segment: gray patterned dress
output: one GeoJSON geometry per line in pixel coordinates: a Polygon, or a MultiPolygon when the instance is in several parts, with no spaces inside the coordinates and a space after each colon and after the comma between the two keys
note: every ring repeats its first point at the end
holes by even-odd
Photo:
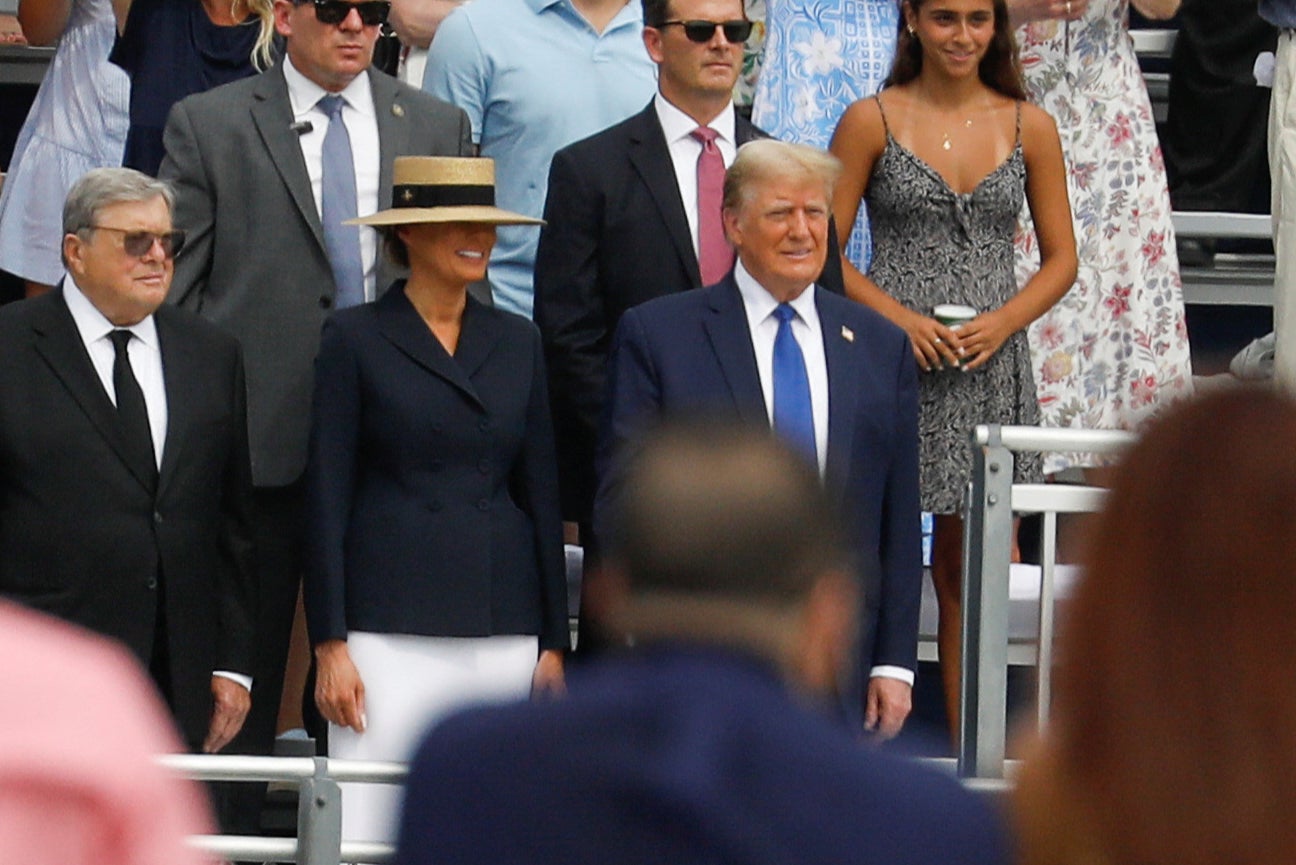
{"type": "MultiPolygon", "coordinates": [[[[983,311],[1001,306],[1017,292],[1014,270],[1014,235],[1025,192],[1026,171],[1020,140],[1020,109],[1018,105],[1018,141],[1011,154],[967,194],[955,193],[937,171],[895,140],[888,129],[885,148],[875,166],[865,193],[873,228],[874,257],[869,275],[882,289],[909,308],[928,316],[941,303],[964,304],[983,311]]],[[[1039,410],[1026,333],[1021,330],[1010,337],[986,365],[970,373],[949,369],[922,374],[920,381],[920,484],[923,509],[935,513],[959,513],[971,466],[970,432],[977,423],[1038,424],[1039,410]]],[[[1014,478],[1019,482],[1036,482],[1042,478],[1039,454],[1019,454],[1014,478]]]]}

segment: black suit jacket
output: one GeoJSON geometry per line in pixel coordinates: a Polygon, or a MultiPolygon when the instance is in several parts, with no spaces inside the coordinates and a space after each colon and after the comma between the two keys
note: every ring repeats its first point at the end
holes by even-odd
{"type": "MultiPolygon", "coordinates": [[[[699,266],[669,150],[653,102],[644,111],[597,134],[559,150],[553,158],[536,266],[534,316],[543,336],[559,452],[564,518],[587,521],[594,496],[593,456],[604,395],[608,347],[621,315],[633,306],[664,295],[701,287],[699,266]]],[[[830,255],[820,282],[840,294],[843,290],[835,231],[830,231],[830,255]]],[[[738,115],[734,133],[739,145],[767,135],[738,115]]]]}
{"type": "MultiPolygon", "coordinates": [[[[874,665],[896,665],[915,671],[922,568],[918,467],[918,391],[916,367],[907,335],[876,312],[832,293],[813,288],[822,329],[828,377],[828,440],[824,483],[839,501],[864,588],[860,668],[865,672],[874,665]]],[[[765,429],[770,426],[745,310],[733,275],[712,287],[656,299],[627,312],[618,328],[610,365],[607,421],[599,448],[600,483],[595,513],[596,536],[618,492],[623,461],[632,451],[644,426],[671,415],[699,412],[729,416],[765,429]]]]}
{"type": "Polygon", "coordinates": [[[456,352],[451,358],[426,325],[398,282],[379,301],[337,313],[325,324],[316,371],[316,387],[307,478],[308,539],[305,602],[312,643],[345,637],[348,630],[440,636],[540,635],[542,649],[569,647],[563,552],[551,423],[539,335],[529,320],[469,299],[456,352]]]}
{"type": "Polygon", "coordinates": [[[169,658],[170,680],[163,683],[188,744],[198,747],[206,733],[211,711],[210,677],[215,669],[251,673],[252,630],[250,622],[251,550],[246,513],[250,486],[243,370],[237,342],[189,313],[165,306],[154,314],[164,367],[168,425],[156,491],[131,468],[114,407],[95,371],[60,290],[0,309],[0,594],[122,641],[145,665],[164,647],[169,658]],[[165,647],[155,645],[159,590],[163,593],[165,647]]]}

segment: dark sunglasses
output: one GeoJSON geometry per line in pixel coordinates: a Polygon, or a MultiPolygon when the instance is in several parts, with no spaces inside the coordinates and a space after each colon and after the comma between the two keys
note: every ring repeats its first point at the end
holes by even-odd
{"type": "Polygon", "coordinates": [[[181,251],[185,242],[185,232],[180,230],[162,233],[128,230],[98,225],[92,225],[89,227],[95,230],[116,232],[122,235],[124,252],[133,257],[141,258],[149,253],[155,242],[159,244],[165,257],[172,258],[181,251]]]}
{"type": "Polygon", "coordinates": [[[365,0],[365,2],[351,3],[344,0],[312,0],[317,20],[322,24],[331,25],[341,24],[353,9],[358,13],[363,26],[377,26],[386,22],[392,4],[386,0],[365,0]]]}
{"type": "Polygon", "coordinates": [[[662,23],[661,27],[676,25],[681,26],[687,38],[691,41],[697,43],[707,43],[713,38],[716,28],[722,28],[726,40],[730,43],[742,43],[746,41],[753,28],[753,23],[748,20],[732,20],[721,22],[702,20],[670,20],[662,23]]]}

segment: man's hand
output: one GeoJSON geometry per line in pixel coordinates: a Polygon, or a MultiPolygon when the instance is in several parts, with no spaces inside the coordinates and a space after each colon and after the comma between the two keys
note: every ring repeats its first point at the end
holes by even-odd
{"type": "Polygon", "coordinates": [[[226,677],[213,675],[211,681],[211,689],[213,697],[213,707],[209,730],[202,747],[204,753],[217,753],[227,745],[241,729],[251,705],[251,697],[247,687],[226,677]]]}
{"type": "Polygon", "coordinates": [[[339,726],[349,727],[358,733],[363,733],[366,725],[364,698],[364,686],[358,671],[349,655],[348,647],[344,640],[328,640],[316,646],[317,676],[315,692],[315,699],[320,712],[328,721],[339,726]]]}
{"type": "Polygon", "coordinates": [[[912,708],[912,686],[898,679],[879,676],[870,678],[868,687],[865,724],[867,730],[876,732],[879,738],[885,740],[893,738],[899,733],[912,708]]]}

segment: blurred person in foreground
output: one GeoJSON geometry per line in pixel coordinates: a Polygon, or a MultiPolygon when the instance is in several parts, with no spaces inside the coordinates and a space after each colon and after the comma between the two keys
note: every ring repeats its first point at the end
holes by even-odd
{"type": "Polygon", "coordinates": [[[1296,685],[1286,661],[1296,655],[1296,583],[1288,573],[1296,554],[1296,402],[1264,390],[1228,390],[1185,404],[1155,423],[1121,461],[1106,507],[1090,540],[1085,577],[1069,602],[1060,638],[1052,719],[1019,778],[1016,807],[1026,865],[1105,862],[1189,865],[1296,862],[1296,827],[1289,817],[1296,808],[1296,685]]]}
{"type": "Polygon", "coordinates": [[[566,700],[474,710],[449,719],[432,731],[412,766],[397,858],[399,863],[730,863],[986,863],[1007,861],[1004,839],[990,809],[950,779],[858,743],[831,713],[836,680],[850,664],[859,591],[839,523],[812,465],[765,430],[692,420],[651,433],[629,464],[592,599],[603,621],[634,647],[602,656],[572,671],[566,700]]]}
{"type": "Polygon", "coordinates": [[[157,754],[180,751],[180,744],[150,685],[124,651],[105,640],[11,604],[0,602],[0,692],[5,695],[5,710],[0,721],[0,862],[28,865],[197,865],[210,860],[184,843],[185,836],[212,832],[200,789],[154,763],[157,754]]]}

